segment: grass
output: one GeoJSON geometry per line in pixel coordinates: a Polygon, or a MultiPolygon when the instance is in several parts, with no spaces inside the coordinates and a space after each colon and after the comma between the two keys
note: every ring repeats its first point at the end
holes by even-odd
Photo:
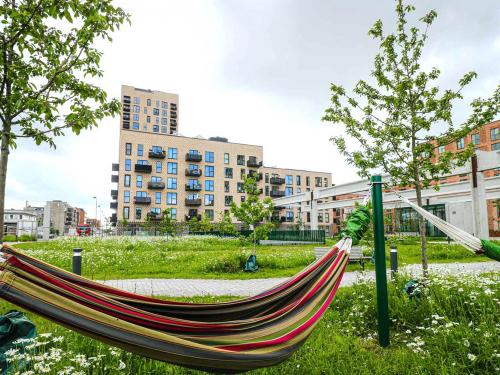
{"type": "MultiPolygon", "coordinates": [[[[148,238],[132,237],[76,238],[65,237],[48,242],[34,242],[17,244],[16,247],[37,258],[70,271],[73,247],[83,248],[83,275],[93,279],[106,280],[124,278],[191,278],[242,279],[292,276],[314,260],[314,247],[319,245],[259,246],[257,251],[260,270],[256,273],[246,273],[242,271],[245,261],[251,253],[251,243],[242,243],[239,239],[199,236],[168,239],[157,237],[148,238]]],[[[488,258],[474,255],[460,245],[441,243],[430,243],[428,254],[429,262],[471,262],[489,260],[488,258]]],[[[420,263],[420,246],[407,240],[398,246],[399,265],[420,263]]],[[[360,266],[356,264],[350,264],[347,271],[359,270],[360,266]]],[[[371,253],[370,246],[363,246],[367,254],[371,253]]],[[[333,246],[333,240],[329,240],[325,246],[333,246]]],[[[368,263],[366,268],[371,269],[372,265],[368,263]]]]}
{"type": "MultiPolygon", "coordinates": [[[[411,300],[402,289],[408,278],[402,276],[389,286],[391,329],[391,346],[384,350],[377,345],[376,322],[376,306],[373,283],[362,282],[352,287],[341,288],[327,312],[307,341],[289,360],[278,366],[251,372],[251,374],[450,374],[494,374],[500,371],[500,349],[498,343],[500,331],[499,311],[500,297],[500,278],[499,273],[479,276],[433,277],[427,284],[420,287],[421,298],[411,300]]],[[[39,333],[43,334],[33,346],[34,356],[25,371],[34,370],[34,374],[138,374],[201,374],[190,370],[130,354],[69,331],[28,312],[29,317],[36,323],[39,333]]],[[[204,297],[190,300],[210,302],[230,299],[204,297]]],[[[3,301],[0,305],[2,311],[11,310],[13,306],[3,301]]]]}

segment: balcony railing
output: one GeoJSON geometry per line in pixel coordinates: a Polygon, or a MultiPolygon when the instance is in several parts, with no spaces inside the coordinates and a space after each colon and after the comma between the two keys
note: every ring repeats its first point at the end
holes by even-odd
{"type": "Polygon", "coordinates": [[[280,197],[284,197],[285,195],[285,191],[275,190],[271,190],[270,192],[270,196],[276,198],[280,197]]]}
{"type": "Polygon", "coordinates": [[[258,168],[262,167],[263,164],[262,161],[258,162],[257,159],[249,158],[249,160],[247,162],[247,167],[254,168],[258,168]]]}
{"type": "Polygon", "coordinates": [[[118,190],[111,190],[111,198],[113,199],[117,199],[118,194],[118,190]]]}
{"type": "Polygon", "coordinates": [[[111,182],[114,183],[118,183],[119,181],[119,176],[117,175],[111,175],[111,182]]]}
{"type": "Polygon", "coordinates": [[[134,169],[135,172],[142,173],[151,173],[152,171],[152,165],[146,164],[135,164],[134,169]]]}
{"type": "Polygon", "coordinates": [[[202,155],[200,154],[187,153],[185,159],[186,161],[195,162],[201,162],[202,160],[202,155]]]}
{"type": "Polygon", "coordinates": [[[198,177],[202,176],[202,172],[201,169],[186,169],[185,171],[185,175],[187,176],[198,177]]]}
{"type": "Polygon", "coordinates": [[[263,177],[262,173],[249,173],[248,175],[247,173],[247,178],[253,178],[256,182],[261,181],[263,177]]]}
{"type": "Polygon", "coordinates": [[[119,171],[119,164],[117,163],[112,163],[112,171],[119,171]]]}
{"type": "Polygon", "coordinates": [[[118,205],[118,203],[116,202],[110,202],[110,209],[117,209],[118,205]]]}
{"type": "Polygon", "coordinates": [[[134,203],[137,204],[142,204],[146,205],[151,204],[151,197],[139,197],[135,196],[134,199],[134,203]]]}
{"type": "Polygon", "coordinates": [[[275,185],[280,185],[284,184],[285,180],[283,178],[277,177],[271,177],[270,180],[270,184],[275,185]]]}
{"type": "Polygon", "coordinates": [[[185,201],[185,205],[188,206],[200,206],[201,204],[201,198],[192,199],[188,198],[186,198],[185,201]]]}
{"type": "Polygon", "coordinates": [[[150,220],[157,221],[161,220],[161,214],[154,212],[149,212],[148,211],[147,216],[150,220]]]}
{"type": "Polygon", "coordinates": [[[188,191],[201,191],[202,189],[202,185],[198,183],[196,184],[186,184],[185,186],[185,190],[188,191]]]}
{"type": "Polygon", "coordinates": [[[166,183],[162,182],[149,181],[148,184],[148,189],[157,190],[161,190],[165,188],[165,184],[166,183]]]}
{"type": "Polygon", "coordinates": [[[165,159],[164,158],[166,157],[166,153],[165,150],[158,151],[150,150],[149,151],[149,158],[165,159]]]}

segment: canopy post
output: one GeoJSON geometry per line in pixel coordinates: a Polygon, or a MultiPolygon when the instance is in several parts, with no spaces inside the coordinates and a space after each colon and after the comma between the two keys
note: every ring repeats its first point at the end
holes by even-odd
{"type": "Polygon", "coordinates": [[[383,211],[382,186],[382,179],[380,175],[371,176],[372,190],[373,229],[374,234],[376,285],[378,320],[378,333],[380,346],[385,347],[389,346],[389,316],[388,301],[387,278],[386,270],[385,247],[383,211]]]}

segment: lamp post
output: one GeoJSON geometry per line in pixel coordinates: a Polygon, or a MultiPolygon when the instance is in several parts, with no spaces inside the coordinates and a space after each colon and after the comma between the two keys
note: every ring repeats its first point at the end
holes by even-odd
{"type": "Polygon", "coordinates": [[[95,222],[94,231],[94,235],[96,235],[97,231],[97,213],[98,205],[97,198],[96,196],[92,197],[95,199],[95,222]]]}

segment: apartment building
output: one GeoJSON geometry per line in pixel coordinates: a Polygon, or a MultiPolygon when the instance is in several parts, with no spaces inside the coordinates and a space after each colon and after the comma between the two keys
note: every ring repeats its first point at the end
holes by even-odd
{"type": "MultiPolygon", "coordinates": [[[[130,86],[122,86],[122,102],[123,106],[119,132],[119,163],[113,165],[112,182],[117,183],[117,188],[111,191],[112,200],[110,207],[117,212],[111,216],[111,223],[125,220],[129,222],[141,222],[148,218],[159,219],[163,211],[168,208],[173,218],[180,222],[204,215],[216,221],[221,213],[228,212],[233,201],[239,203],[246,198],[243,183],[244,176],[253,176],[262,190],[262,195],[273,198],[331,184],[331,174],[325,173],[263,167],[263,146],[230,142],[224,137],[186,137],[178,134],[178,95],[155,91],[134,88],[130,86]]],[[[282,223],[291,222],[292,215],[297,218],[295,210],[282,208],[284,220],[282,220],[278,209],[276,213],[282,223]]]]}

